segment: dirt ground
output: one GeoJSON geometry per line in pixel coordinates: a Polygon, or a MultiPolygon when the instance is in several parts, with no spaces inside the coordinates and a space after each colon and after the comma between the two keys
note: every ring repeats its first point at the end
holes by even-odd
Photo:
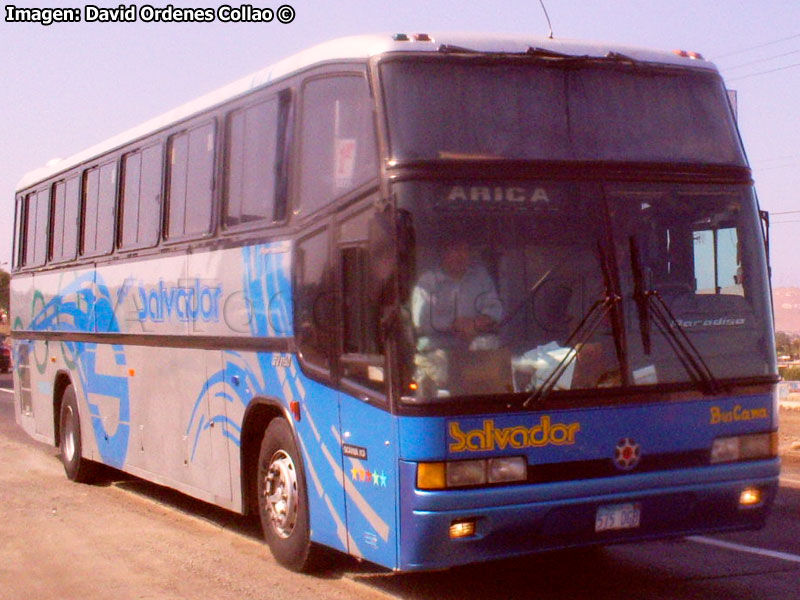
{"type": "Polygon", "coordinates": [[[193,513],[179,512],[147,491],[135,490],[136,482],[94,485],[80,485],[67,481],[54,451],[50,454],[0,434],[0,600],[39,600],[60,599],[171,600],[183,598],[212,598],[219,600],[269,599],[273,600],[379,598],[387,597],[334,573],[326,577],[309,577],[289,572],[277,565],[259,538],[226,529],[193,513]]]}

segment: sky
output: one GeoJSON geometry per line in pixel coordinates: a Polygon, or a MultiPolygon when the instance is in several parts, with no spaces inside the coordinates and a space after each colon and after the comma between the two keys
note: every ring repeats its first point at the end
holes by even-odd
{"type": "MultiPolygon", "coordinates": [[[[8,269],[12,243],[14,190],[22,175],[56,157],[65,158],[166,111],[312,45],[341,36],[366,33],[460,31],[521,34],[545,38],[549,28],[538,0],[477,2],[458,0],[411,0],[380,2],[373,0],[279,0],[272,2],[249,0],[252,5],[277,10],[284,3],[295,9],[292,23],[149,23],[57,23],[47,26],[34,23],[5,22],[7,2],[0,17],[0,268],[8,269]]],[[[592,40],[669,50],[680,49],[699,52],[718,65],[729,89],[737,91],[740,130],[753,171],[761,208],[771,212],[771,256],[774,286],[800,286],[800,263],[796,241],[800,231],[800,0],[544,0],[556,38],[592,40]]],[[[89,2],[52,3],[15,1],[17,8],[68,6],[84,9],[89,2]]],[[[172,0],[175,7],[219,7],[222,3],[172,0]]],[[[170,0],[146,0],[135,5],[165,7],[170,0]]],[[[120,3],[93,1],[93,6],[117,7],[120,3]]],[[[235,8],[249,2],[233,1],[235,8]]]]}

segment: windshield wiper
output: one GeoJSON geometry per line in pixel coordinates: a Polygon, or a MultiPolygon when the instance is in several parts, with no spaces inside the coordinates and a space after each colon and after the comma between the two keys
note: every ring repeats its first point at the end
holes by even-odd
{"type": "MultiPolygon", "coordinates": [[[[613,270],[609,265],[609,260],[600,242],[597,243],[600,254],[600,264],[604,279],[605,289],[605,297],[594,302],[580,322],[568,337],[564,346],[571,349],[544,381],[524,402],[522,406],[526,407],[543,399],[552,391],[569,366],[574,361],[586,342],[593,334],[606,317],[621,301],[621,297],[616,291],[618,287],[612,277],[613,270]]],[[[615,343],[619,359],[625,364],[627,363],[624,346],[620,338],[620,333],[615,323],[613,324],[615,343]]]]}
{"type": "Polygon", "coordinates": [[[699,351],[687,335],[657,290],[649,288],[645,281],[638,248],[635,236],[630,236],[631,264],[634,281],[634,298],[638,310],[640,330],[644,353],[648,356],[651,351],[650,322],[652,320],[666,339],[670,347],[689,376],[706,394],[713,395],[724,390],[715,377],[699,351]]]}
{"type": "Polygon", "coordinates": [[[651,351],[650,320],[650,296],[644,282],[644,277],[637,243],[634,236],[630,236],[629,241],[632,274],[634,278],[634,288],[633,297],[637,308],[643,351],[645,355],[650,355],[651,351]]]}

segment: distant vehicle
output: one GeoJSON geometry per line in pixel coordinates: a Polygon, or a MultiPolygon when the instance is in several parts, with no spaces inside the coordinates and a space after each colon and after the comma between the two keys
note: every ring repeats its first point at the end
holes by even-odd
{"type": "Polygon", "coordinates": [[[11,370],[13,365],[11,349],[3,342],[5,341],[0,341],[0,371],[6,373],[11,370]]]}
{"type": "Polygon", "coordinates": [[[68,478],[90,480],[95,460],[241,513],[257,512],[275,558],[292,569],[309,569],[321,544],[396,570],[436,569],[553,549],[762,527],[777,491],[777,374],[765,246],[752,180],[722,80],[714,66],[699,55],[527,37],[400,34],[346,38],[315,47],[69,158],[25,175],[17,190],[12,292],[17,420],[33,437],[60,446],[68,478]]]}

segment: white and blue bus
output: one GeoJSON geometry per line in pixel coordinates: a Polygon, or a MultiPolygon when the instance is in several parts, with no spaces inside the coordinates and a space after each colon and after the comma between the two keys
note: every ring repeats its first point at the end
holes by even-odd
{"type": "Polygon", "coordinates": [[[312,48],[71,157],[25,175],[16,192],[12,295],[16,420],[32,437],[59,447],[68,478],[89,482],[101,463],[237,512],[258,515],[276,560],[293,569],[310,569],[323,545],[395,570],[435,569],[553,549],[756,528],[764,524],[778,486],[776,369],[765,239],[750,172],[721,77],[701,55],[529,37],[399,34],[346,38],[312,48]]]}

